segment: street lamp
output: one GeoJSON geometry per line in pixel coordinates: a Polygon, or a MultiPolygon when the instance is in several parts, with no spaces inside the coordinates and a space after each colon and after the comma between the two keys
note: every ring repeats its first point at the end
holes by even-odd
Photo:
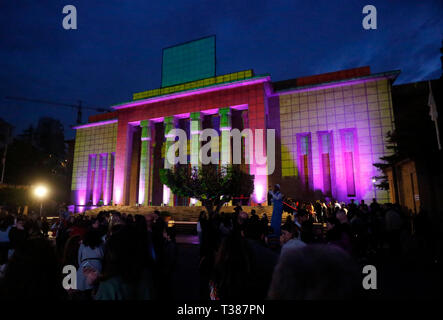
{"type": "Polygon", "coordinates": [[[34,190],[34,194],[40,201],[40,218],[42,215],[42,211],[43,201],[49,192],[48,188],[46,186],[42,185],[38,185],[34,190]]]}

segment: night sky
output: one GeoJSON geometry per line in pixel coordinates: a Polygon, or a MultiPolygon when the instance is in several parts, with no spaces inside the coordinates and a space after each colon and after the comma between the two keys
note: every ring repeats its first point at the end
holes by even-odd
{"type": "MultiPolygon", "coordinates": [[[[48,116],[60,119],[64,125],[66,138],[74,137],[74,131],[69,127],[76,122],[76,111],[26,102],[5,101],[4,96],[18,96],[72,103],[82,100],[88,106],[105,107],[132,99],[132,93],[160,87],[162,48],[210,35],[216,34],[217,58],[217,75],[253,68],[256,74],[270,73],[274,81],[362,66],[370,65],[373,73],[400,69],[402,73],[395,83],[404,83],[437,78],[441,75],[440,49],[443,36],[443,0],[417,1],[394,0],[372,1],[278,1],[247,1],[233,0],[201,1],[189,0],[171,1],[103,0],[99,1],[87,0],[78,1],[70,0],[0,0],[0,97],[1,117],[14,125],[16,134],[31,124],[35,125],[40,117],[48,116]],[[368,4],[375,5],[378,13],[377,30],[363,30],[362,25],[362,8],[368,4]],[[62,8],[70,4],[77,6],[78,30],[64,30],[62,8]]],[[[83,113],[83,123],[93,111],[83,113]]]]}

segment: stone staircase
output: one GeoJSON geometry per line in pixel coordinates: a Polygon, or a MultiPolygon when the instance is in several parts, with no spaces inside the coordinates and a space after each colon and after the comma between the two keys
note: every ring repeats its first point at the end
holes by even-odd
{"type": "MultiPolygon", "coordinates": [[[[166,212],[170,214],[175,222],[197,222],[200,212],[206,208],[199,206],[194,206],[190,207],[186,206],[177,206],[173,207],[165,206],[102,206],[85,212],[85,214],[95,216],[101,211],[106,211],[115,210],[123,213],[135,215],[137,214],[144,215],[151,213],[157,210],[161,212],[166,212]]],[[[243,211],[249,214],[253,208],[260,217],[265,213],[267,215],[270,222],[272,213],[272,206],[242,206],[243,211]]],[[[235,206],[225,206],[221,208],[220,212],[233,213],[235,206]]],[[[288,214],[284,211],[283,214],[282,221],[284,222],[288,214]]]]}

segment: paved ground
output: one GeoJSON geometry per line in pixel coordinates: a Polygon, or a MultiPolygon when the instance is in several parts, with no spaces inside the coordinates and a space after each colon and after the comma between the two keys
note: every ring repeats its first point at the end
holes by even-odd
{"type": "Polygon", "coordinates": [[[182,234],[178,234],[177,236],[176,234],[176,243],[179,244],[184,244],[197,245],[199,244],[199,240],[197,235],[182,234]]]}
{"type": "MultiPolygon", "coordinates": [[[[437,299],[442,292],[441,285],[442,276],[438,266],[420,259],[407,258],[400,261],[391,259],[376,265],[378,278],[378,290],[369,293],[367,298],[380,299],[437,299]]],[[[199,275],[198,271],[199,259],[199,249],[197,236],[193,235],[177,235],[178,253],[178,257],[177,266],[173,276],[174,292],[174,300],[200,300],[199,287],[199,275]]]]}
{"type": "Polygon", "coordinates": [[[199,274],[198,270],[199,262],[199,253],[198,238],[192,236],[188,238],[189,243],[184,243],[183,237],[180,241],[177,236],[178,249],[177,266],[173,276],[173,294],[174,300],[200,300],[199,285],[199,274]],[[197,241],[197,244],[193,244],[194,241],[197,241]]]}
{"type": "Polygon", "coordinates": [[[441,271],[437,265],[429,262],[421,262],[406,260],[401,261],[389,261],[377,266],[379,282],[379,287],[374,296],[378,298],[387,299],[436,299],[442,296],[441,282],[442,278],[441,271]]]}

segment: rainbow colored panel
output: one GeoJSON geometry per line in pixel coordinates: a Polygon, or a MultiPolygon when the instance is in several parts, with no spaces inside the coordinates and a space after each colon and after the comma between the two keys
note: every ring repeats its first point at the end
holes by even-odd
{"type": "Polygon", "coordinates": [[[149,98],[162,95],[169,94],[186,90],[195,89],[213,85],[218,84],[225,83],[251,78],[255,75],[254,74],[252,69],[218,76],[191,82],[185,83],[178,85],[156,89],[149,90],[133,94],[133,100],[136,100],[149,98]]]}

